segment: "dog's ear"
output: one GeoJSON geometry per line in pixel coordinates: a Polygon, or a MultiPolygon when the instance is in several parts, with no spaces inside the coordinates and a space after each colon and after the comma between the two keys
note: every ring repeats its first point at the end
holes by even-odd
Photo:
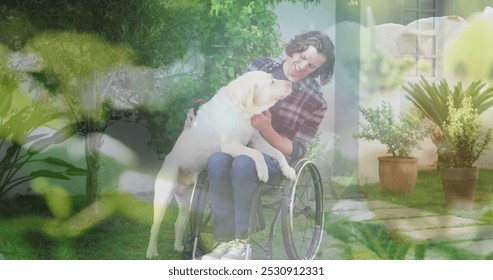
{"type": "Polygon", "coordinates": [[[254,103],[256,96],[258,93],[258,86],[255,84],[254,84],[246,89],[245,89],[243,101],[243,108],[247,110],[251,108],[254,103]]]}

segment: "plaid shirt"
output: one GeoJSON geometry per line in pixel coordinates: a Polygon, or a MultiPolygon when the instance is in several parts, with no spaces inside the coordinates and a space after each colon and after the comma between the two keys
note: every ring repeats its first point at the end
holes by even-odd
{"type": "MultiPolygon", "coordinates": [[[[320,83],[314,78],[309,76],[299,83],[293,83],[293,89],[290,95],[284,99],[277,102],[270,110],[272,117],[272,125],[275,131],[281,135],[290,139],[293,143],[293,150],[291,158],[297,159],[306,156],[308,147],[314,140],[317,134],[319,126],[327,109],[327,105],[322,92],[320,83]]],[[[254,61],[246,68],[245,72],[258,70],[270,73],[274,71],[279,67],[282,67],[283,60],[278,58],[261,58],[254,61]]]]}

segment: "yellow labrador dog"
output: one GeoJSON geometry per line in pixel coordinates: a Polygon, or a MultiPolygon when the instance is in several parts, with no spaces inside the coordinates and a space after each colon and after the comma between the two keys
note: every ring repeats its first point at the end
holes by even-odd
{"type": "Polygon", "coordinates": [[[213,153],[221,151],[236,157],[240,155],[246,155],[254,159],[259,180],[264,182],[268,181],[268,170],[262,154],[266,153],[277,160],[283,173],[287,178],[294,179],[296,175],[294,169],[290,167],[282,153],[270,145],[251,124],[251,119],[254,115],[259,114],[271,107],[279,100],[289,95],[291,91],[291,85],[289,81],[277,80],[267,73],[260,71],[254,71],[246,73],[219,90],[214,97],[200,108],[191,128],[184,130],[177,140],[172,150],[165,159],[162,167],[157,176],[154,188],[154,215],[147,252],[147,258],[158,257],[157,246],[157,239],[160,226],[166,210],[174,196],[179,206],[179,212],[175,225],[175,233],[174,250],[183,251],[182,240],[189,212],[191,190],[189,186],[195,181],[199,172],[205,168],[208,159],[213,153]]]}

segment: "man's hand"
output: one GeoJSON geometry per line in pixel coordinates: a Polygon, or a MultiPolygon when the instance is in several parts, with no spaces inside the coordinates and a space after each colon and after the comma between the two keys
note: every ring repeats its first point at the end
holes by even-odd
{"type": "Polygon", "coordinates": [[[187,112],[187,114],[183,129],[185,130],[191,128],[195,119],[197,112],[201,105],[205,103],[205,100],[203,99],[197,99],[195,103],[191,109],[187,112]]]}
{"type": "Polygon", "coordinates": [[[254,128],[259,130],[264,139],[275,148],[282,152],[285,156],[290,156],[293,150],[293,145],[291,140],[286,137],[280,135],[276,132],[272,126],[272,122],[271,113],[267,110],[260,114],[253,116],[251,120],[251,124],[254,128]]]}
{"type": "Polygon", "coordinates": [[[268,129],[272,129],[271,118],[271,114],[269,110],[267,110],[260,114],[253,116],[251,120],[251,124],[254,128],[258,129],[261,133],[267,131],[268,129]]]}
{"type": "Polygon", "coordinates": [[[191,128],[195,119],[195,113],[193,108],[191,108],[187,113],[186,118],[183,129],[185,130],[191,128]]]}

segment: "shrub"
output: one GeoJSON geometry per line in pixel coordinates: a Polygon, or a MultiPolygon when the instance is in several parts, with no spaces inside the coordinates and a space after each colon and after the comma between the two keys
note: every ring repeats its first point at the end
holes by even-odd
{"type": "Polygon", "coordinates": [[[455,106],[452,95],[449,95],[447,104],[449,113],[446,120],[443,124],[443,140],[437,146],[439,155],[441,159],[441,167],[454,168],[470,168],[488,146],[492,139],[492,130],[488,129],[486,132],[482,131],[478,110],[473,107],[471,96],[464,96],[461,105],[455,106]]]}
{"type": "Polygon", "coordinates": [[[360,110],[367,123],[360,123],[362,130],[355,137],[361,138],[372,141],[377,140],[387,146],[387,152],[394,157],[409,157],[412,150],[419,147],[419,143],[424,139],[427,134],[426,128],[423,124],[422,119],[415,110],[408,110],[400,116],[400,121],[395,118],[391,105],[385,101],[380,107],[364,109],[360,107],[360,110]]]}

